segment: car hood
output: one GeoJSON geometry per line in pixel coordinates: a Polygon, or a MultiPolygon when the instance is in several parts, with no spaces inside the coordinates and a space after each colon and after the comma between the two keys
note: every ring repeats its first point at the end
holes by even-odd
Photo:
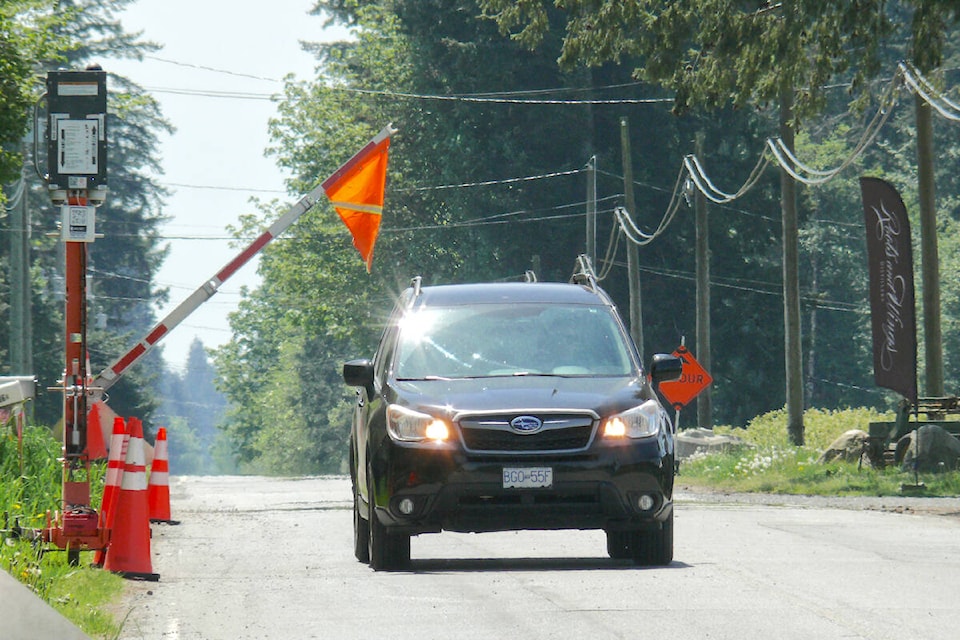
{"type": "Polygon", "coordinates": [[[655,396],[643,379],[634,377],[566,377],[542,375],[458,379],[394,381],[395,401],[420,410],[426,410],[435,415],[449,417],[462,412],[485,412],[504,413],[535,410],[590,410],[604,416],[635,406],[655,396]]]}

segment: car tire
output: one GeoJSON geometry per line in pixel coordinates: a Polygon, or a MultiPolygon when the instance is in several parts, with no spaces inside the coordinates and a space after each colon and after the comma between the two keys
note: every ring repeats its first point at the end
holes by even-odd
{"type": "Polygon", "coordinates": [[[666,566],[672,562],[674,545],[673,540],[673,511],[663,522],[660,528],[652,531],[639,531],[631,533],[631,550],[634,563],[640,566],[666,566]]]}
{"type": "Polygon", "coordinates": [[[620,530],[605,530],[607,545],[607,552],[610,558],[618,560],[623,560],[632,559],[631,542],[631,532],[620,530]]]}
{"type": "Polygon", "coordinates": [[[369,521],[363,517],[360,511],[360,498],[355,479],[353,485],[353,519],[354,551],[356,559],[363,563],[370,563],[369,548],[369,538],[370,534],[369,521]]]}
{"type": "Polygon", "coordinates": [[[372,474],[368,469],[367,477],[368,484],[369,518],[368,522],[369,534],[368,554],[370,567],[376,571],[404,570],[409,564],[410,558],[410,535],[389,532],[376,516],[372,474]]]}

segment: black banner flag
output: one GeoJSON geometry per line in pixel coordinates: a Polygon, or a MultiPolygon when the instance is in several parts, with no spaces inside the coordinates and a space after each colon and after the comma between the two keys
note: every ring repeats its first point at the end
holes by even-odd
{"type": "Polygon", "coordinates": [[[887,182],[877,178],[861,177],[860,181],[865,217],[870,288],[875,383],[879,386],[896,391],[915,404],[917,400],[917,377],[916,372],[917,348],[913,264],[909,222],[905,206],[895,188],[887,182]]]}

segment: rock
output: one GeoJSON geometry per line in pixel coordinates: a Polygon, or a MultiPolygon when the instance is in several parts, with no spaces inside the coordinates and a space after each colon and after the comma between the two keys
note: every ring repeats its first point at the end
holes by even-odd
{"type": "Polygon", "coordinates": [[[915,460],[919,472],[951,471],[960,468],[960,441],[949,432],[937,425],[929,424],[924,424],[914,431],[902,437],[896,445],[895,461],[902,466],[903,471],[914,471],[915,460]]]}
{"type": "Polygon", "coordinates": [[[818,459],[818,463],[825,463],[840,460],[851,462],[856,462],[860,460],[864,450],[864,444],[869,436],[869,434],[863,430],[853,429],[845,432],[830,444],[826,450],[822,453],[818,459]]]}
{"type": "Polygon", "coordinates": [[[726,451],[732,448],[746,446],[746,442],[734,436],[716,434],[712,430],[703,428],[681,430],[676,437],[676,457],[681,460],[686,459],[697,453],[714,453],[726,451]]]}

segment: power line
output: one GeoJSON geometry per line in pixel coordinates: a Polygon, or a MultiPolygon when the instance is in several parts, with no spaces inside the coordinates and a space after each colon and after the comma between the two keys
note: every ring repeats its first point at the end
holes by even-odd
{"type": "MultiPolygon", "coordinates": [[[[327,85],[323,88],[370,95],[437,100],[454,100],[472,102],[499,102],[511,104],[651,104],[675,102],[673,98],[603,99],[573,100],[530,100],[518,96],[543,95],[561,93],[584,93],[645,86],[642,82],[612,84],[595,87],[561,87],[495,92],[484,92],[449,95],[408,93],[383,90],[355,89],[338,85],[327,85]]],[[[182,67],[279,84],[284,81],[279,79],[154,56],[146,54],[145,58],[182,67]]],[[[270,100],[275,98],[270,94],[241,92],[224,92],[171,88],[159,88],[152,91],[209,97],[216,97],[270,100]]]]}
{"type": "MultiPolygon", "coordinates": [[[[350,87],[326,85],[323,90],[368,96],[429,101],[518,105],[543,105],[566,106],[601,105],[649,105],[673,103],[674,98],[626,98],[604,99],[544,99],[476,96],[464,94],[428,94],[383,90],[363,89],[350,87]]],[[[154,93],[214,98],[271,101],[277,101],[281,98],[275,93],[205,90],[164,87],[144,87],[148,91],[154,93]]]]}
{"type": "Polygon", "coordinates": [[[911,64],[902,61],[898,67],[898,71],[902,73],[905,82],[912,91],[920,96],[943,117],[954,122],[960,121],[960,106],[951,101],[934,87],[932,83],[927,79],[911,64]]]}
{"type": "Polygon", "coordinates": [[[328,87],[328,89],[363,95],[369,95],[392,98],[477,103],[508,104],[570,106],[593,105],[629,105],[674,103],[674,98],[650,98],[588,99],[576,99],[572,100],[554,99],[536,99],[501,97],[487,97],[467,95],[454,95],[424,94],[379,90],[360,89],[343,87],[328,87]]]}
{"type": "Polygon", "coordinates": [[[147,92],[154,93],[201,97],[244,100],[277,101],[278,97],[277,94],[270,94],[249,92],[229,91],[219,91],[207,89],[201,90],[159,87],[144,87],[147,92]]]}
{"type": "Polygon", "coordinates": [[[683,165],[697,189],[708,199],[717,204],[726,204],[743,196],[754,187],[769,164],[768,160],[763,153],[744,183],[734,194],[726,193],[718,189],[706,174],[697,156],[692,153],[683,158],[683,165]]]}
{"type": "Polygon", "coordinates": [[[238,77],[259,80],[274,83],[281,83],[282,81],[277,79],[224,69],[174,60],[152,55],[144,55],[145,58],[177,66],[196,69],[206,71],[238,77]]]}
{"type": "MultiPolygon", "coordinates": [[[[777,297],[782,297],[782,291],[780,283],[759,281],[741,278],[718,278],[712,277],[709,286],[777,297]]],[[[821,310],[834,311],[864,315],[868,312],[856,303],[849,303],[844,301],[823,299],[814,293],[809,293],[801,295],[801,300],[807,304],[821,310]]],[[[646,266],[639,266],[640,271],[662,277],[678,279],[691,282],[695,281],[695,275],[689,272],[646,266]]],[[[614,262],[614,266],[627,267],[622,261],[614,262]]]]}
{"type": "Polygon", "coordinates": [[[271,193],[286,194],[286,190],[275,189],[253,188],[228,186],[202,185],[182,183],[166,182],[161,182],[160,184],[171,187],[204,190],[213,190],[262,193],[271,193]]]}
{"type": "Polygon", "coordinates": [[[896,97],[903,83],[903,79],[906,73],[902,64],[880,98],[877,110],[848,157],[836,168],[828,170],[817,170],[803,164],[780,138],[770,138],[765,142],[773,154],[778,165],[795,179],[807,185],[818,185],[828,182],[851,165],[871,146],[891,114],[896,103],[896,97]],[[796,170],[798,169],[814,177],[802,176],[796,170]]]}
{"type": "Polygon", "coordinates": [[[564,176],[575,175],[585,172],[584,168],[579,169],[554,172],[531,176],[466,183],[403,188],[395,189],[392,191],[401,192],[437,191],[441,190],[467,188],[512,184],[564,176]]]}

